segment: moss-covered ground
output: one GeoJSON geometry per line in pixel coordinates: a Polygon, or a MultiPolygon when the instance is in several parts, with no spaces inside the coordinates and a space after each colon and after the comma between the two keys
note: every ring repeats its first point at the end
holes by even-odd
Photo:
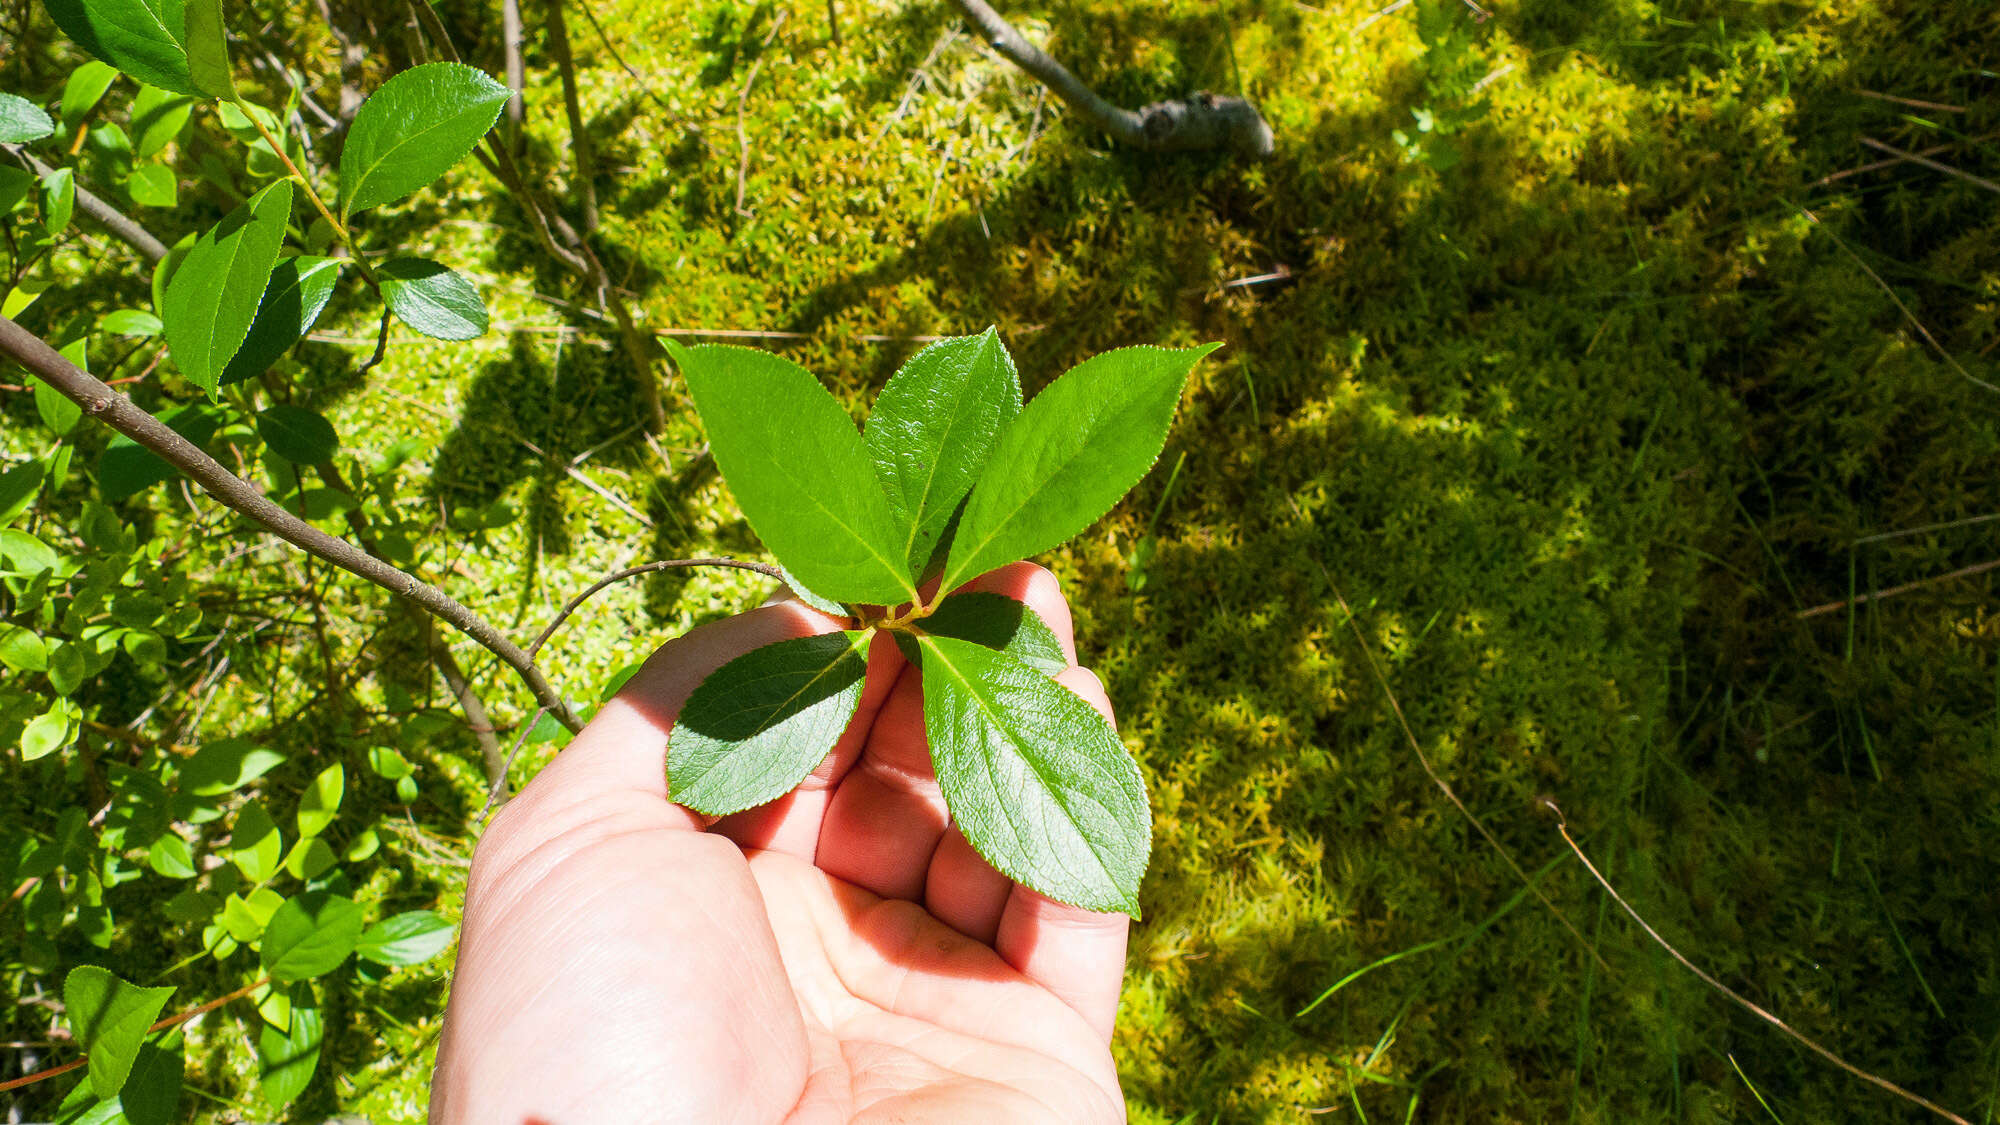
{"type": "MultiPolygon", "coordinates": [[[[572,17],[613,273],[656,330],[752,330],[863,405],[922,336],[1001,327],[1031,392],[1081,357],[1121,344],[1227,342],[1197,374],[1161,465],[1118,512],[1049,560],[1076,604],[1081,653],[1103,676],[1152,787],[1158,833],[1115,1046],[1134,1121],[1921,1121],[1923,1113],[1831,1067],[1697,981],[1631,923],[1570,855],[1545,800],[1635,909],[1696,964],[1846,1058],[1980,1121],[2000,1110],[2000,611],[1993,572],[1931,581],[1995,557],[2000,513],[2000,197],[1988,186],[1881,156],[1866,137],[1990,178],[2000,172],[2000,26],[1985,0],[1524,0],[1496,5],[1176,0],[1006,5],[1010,16],[1111,100],[1131,106],[1204,88],[1254,97],[1279,137],[1270,162],[1122,152],[962,30],[944,3],[839,2],[837,44],[821,4],[589,2],[612,44],[572,17]],[[1434,768],[1528,874],[1529,886],[1432,782],[1396,721],[1391,692],[1434,768]]],[[[405,209],[410,231],[471,262],[495,309],[496,333],[471,349],[396,336],[381,369],[353,382],[372,325],[353,315],[325,322],[299,386],[366,452],[415,438],[409,481],[447,509],[510,501],[520,518],[473,540],[441,531],[436,562],[457,594],[526,630],[600,573],[651,557],[758,549],[719,483],[689,469],[700,434],[670,378],[668,431],[646,441],[629,378],[601,325],[535,296],[573,296],[493,182],[468,166],[454,195],[405,209]]],[[[417,1115],[446,980],[440,968],[356,990],[299,1120],[354,1111],[383,1122],[417,1115]]],[[[685,626],[752,604],[760,589],[731,575],[641,581],[598,598],[547,650],[553,676],[577,697],[685,626]]],[[[417,753],[436,780],[402,824],[382,895],[453,911],[481,788],[469,737],[445,729],[417,753]]],[[[528,132],[542,162],[567,168],[560,94],[545,54],[529,52],[528,132]]],[[[229,1045],[212,1039],[199,1082],[252,1108],[229,1045]]],[[[498,20],[470,3],[441,8],[490,64],[498,20]]],[[[526,719],[525,694],[489,667],[477,679],[501,720],[526,719]]],[[[553,749],[537,745],[514,768],[525,779],[553,749]]]]}

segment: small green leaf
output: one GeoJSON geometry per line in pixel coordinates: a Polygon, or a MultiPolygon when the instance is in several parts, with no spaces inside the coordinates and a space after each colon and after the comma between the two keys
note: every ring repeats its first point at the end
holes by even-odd
{"type": "Polygon", "coordinates": [[[44,174],[39,178],[40,196],[44,224],[51,237],[59,234],[68,227],[73,215],[75,192],[74,174],[71,168],[58,168],[44,174]]]}
{"type": "Polygon", "coordinates": [[[799,600],[819,611],[836,617],[845,618],[853,616],[848,609],[832,599],[822,597],[811,590],[788,570],[781,567],[781,579],[799,600]]]}
{"type": "Polygon", "coordinates": [[[953,819],[976,850],[999,871],[1049,897],[1087,909],[1137,914],[1139,886],[1150,854],[1150,812],[1139,770],[1107,721],[1079,697],[1023,661],[972,642],[937,636],[918,636],[926,729],[941,790],[953,819]]]}
{"type": "Polygon", "coordinates": [[[1007,653],[1050,675],[1065,670],[1070,663],[1055,632],[1039,615],[1018,600],[994,593],[970,592],[947,596],[931,614],[918,623],[923,633],[965,640],[1007,653]]]}
{"type": "Polygon", "coordinates": [[[161,164],[146,163],[134,168],[126,183],[127,192],[137,205],[152,207],[175,207],[178,202],[178,187],[176,178],[171,168],[161,164]]]}
{"type": "Polygon", "coordinates": [[[371,748],[369,752],[370,768],[380,777],[386,780],[396,780],[408,777],[412,772],[412,765],[394,748],[378,745],[371,748]]]}
{"type": "Polygon", "coordinates": [[[507,88],[476,69],[456,63],[436,62],[416,66],[389,79],[365,101],[355,115],[340,157],[341,218],[402,198],[431,183],[458,163],[492,127],[510,94],[507,88]]]}
{"type": "Polygon", "coordinates": [[[309,332],[331,299],[338,282],[343,260],[310,255],[282,258],[274,268],[245,341],[225,367],[220,385],[232,385],[262,374],[309,332]]]}
{"type": "Polygon", "coordinates": [[[144,1039],[173,991],[171,987],[141,988],[125,981],[104,968],[85,965],[70,971],[64,982],[64,1003],[71,1032],[87,1051],[89,1085],[99,1098],[115,1097],[126,1084],[144,1039]]]}
{"type": "Polygon", "coordinates": [[[76,68],[66,82],[59,110],[60,117],[66,130],[72,133],[79,129],[87,116],[103,97],[118,74],[116,69],[102,62],[92,60],[76,68]]]}
{"type": "Polygon", "coordinates": [[[178,791],[195,796],[215,796],[234,791],[251,783],[285,760],[284,755],[255,745],[243,739],[227,738],[205,743],[181,769],[177,784],[178,791]]]}
{"type": "Polygon", "coordinates": [[[156,873],[169,878],[180,879],[192,878],[197,874],[190,845],[180,836],[170,832],[156,840],[149,849],[147,858],[148,864],[156,873]]]}
{"type": "Polygon", "coordinates": [[[4,217],[13,211],[35,186],[36,178],[32,173],[12,166],[0,165],[0,217],[4,217]]]}
{"type": "MultiPolygon", "coordinates": [[[[0,528],[8,525],[31,505],[41,485],[45,468],[39,463],[31,461],[0,474],[0,528]]],[[[64,449],[71,448],[65,444],[64,449]]]]}
{"type": "Polygon", "coordinates": [[[460,274],[428,258],[403,257],[384,262],[377,270],[384,301],[399,320],[420,333],[437,339],[460,340],[473,339],[485,333],[489,322],[487,312],[475,286],[460,274]]]}
{"type": "Polygon", "coordinates": [[[431,960],[451,944],[454,928],[450,922],[434,912],[425,910],[402,913],[375,923],[361,935],[357,951],[360,957],[388,966],[409,966],[431,960]]]}
{"type": "Polygon", "coordinates": [[[859,433],[843,408],[810,372],[778,356],[750,349],[717,345],[689,348],[668,341],[667,347],[682,372],[709,437],[711,450],[744,515],[779,561],[821,596],[845,602],[893,605],[916,598],[902,538],[859,433]]]}
{"type": "Polygon", "coordinates": [[[48,666],[48,649],[42,637],[33,630],[22,626],[0,623],[0,664],[21,672],[44,672],[48,666]]]}
{"type": "Polygon", "coordinates": [[[257,413],[256,424],[258,432],[272,452],[296,465],[317,465],[331,460],[338,447],[337,435],[331,423],[320,414],[305,408],[278,404],[257,413]]]}
{"type": "Polygon", "coordinates": [[[299,834],[303,837],[315,837],[335,820],[342,801],[344,786],[344,767],[337,762],[318,774],[302,796],[296,819],[299,834]]]}
{"type": "Polygon", "coordinates": [[[324,1022],[319,1010],[295,998],[290,1011],[289,1031],[279,1031],[266,1022],[260,1025],[258,1048],[260,1089],[266,1099],[279,1109],[287,1106],[305,1090],[316,1071],[324,1036],[324,1022]]]}
{"type": "Polygon", "coordinates": [[[60,696],[72,696],[88,677],[88,663],[84,644],[73,640],[63,642],[51,651],[48,675],[51,688],[60,696]]]}
{"type": "Polygon", "coordinates": [[[30,142],[50,135],[54,132],[55,124],[46,111],[28,100],[12,94],[0,93],[0,143],[18,144],[30,142]]]}
{"type": "Polygon", "coordinates": [[[987,468],[970,495],[953,540],[942,584],[948,590],[979,574],[1062,544],[1100,518],[1142,477],[1159,456],[1186,378],[1196,362],[1219,344],[1191,349],[1123,348],[1092,357],[1070,370],[1039,394],[1001,436],[987,468]]]}
{"type": "Polygon", "coordinates": [[[899,527],[905,530],[905,555],[912,571],[920,574],[951,517],[978,479],[1003,429],[1022,411],[1022,398],[1017,372],[994,328],[980,335],[947,339],[929,345],[913,355],[889,381],[877,399],[865,427],[866,444],[899,527]]]}
{"type": "Polygon", "coordinates": [[[338,968],[355,949],[364,926],[363,910],[350,899],[324,892],[308,892],[287,901],[273,915],[262,936],[262,958],[265,969],[274,979],[289,982],[319,976],[338,968]]]}
{"type": "Polygon", "coordinates": [[[328,843],[322,838],[315,836],[297,841],[284,860],[283,868],[302,881],[315,880],[338,864],[338,858],[328,843]]]}
{"type": "Polygon", "coordinates": [[[261,802],[251,801],[239,811],[231,831],[229,859],[251,883],[263,883],[276,875],[280,867],[284,846],[282,834],[261,802]]]}
{"type": "Polygon", "coordinates": [[[256,194],[199,239],[169,281],[161,313],[170,352],[183,374],[213,397],[227,363],[245,340],[276,262],[290,212],[293,191],[289,180],[278,180],[256,194]]]}
{"type": "Polygon", "coordinates": [[[203,95],[190,74],[186,40],[187,22],[184,0],[46,0],[46,6],[59,28],[87,52],[139,80],[183,95],[203,95]]]}
{"type": "Polygon", "coordinates": [[[33,761],[51,754],[68,743],[72,731],[67,709],[59,704],[49,711],[35,717],[25,726],[21,744],[23,761],[33,761]]]}
{"type": "Polygon", "coordinates": [[[826,633],[778,642],[748,652],[711,673],[692,693],[678,715],[670,734],[667,767],[671,799],[707,814],[723,815],[768,802],[790,791],[827,756],[857,711],[866,670],[865,652],[872,631],[826,633]]]}
{"type": "Polygon", "coordinates": [[[132,104],[130,112],[130,127],[134,140],[133,156],[143,160],[154,156],[177,137],[188,121],[197,99],[185,95],[172,93],[150,86],[142,85],[132,104]]]}
{"type": "Polygon", "coordinates": [[[138,309],[125,308],[115,310],[102,316],[97,323],[100,329],[111,334],[129,337],[144,338],[156,337],[161,334],[162,326],[158,318],[152,314],[138,309]]]}

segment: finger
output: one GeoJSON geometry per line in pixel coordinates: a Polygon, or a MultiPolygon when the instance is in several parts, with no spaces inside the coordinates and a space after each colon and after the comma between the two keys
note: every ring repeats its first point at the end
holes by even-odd
{"type": "Polygon", "coordinates": [[[1034,563],[1018,562],[987,573],[959,588],[959,592],[983,592],[1000,594],[1022,602],[1045,622],[1056,635],[1067,662],[1073,666],[1077,663],[1071,613],[1058,581],[1050,571],[1034,563]]]}
{"type": "MultiPolygon", "coordinates": [[[[1093,912],[1059,903],[1020,885],[1014,887],[1001,914],[995,940],[996,951],[1013,967],[1059,996],[1108,1039],[1113,1026],[1122,981],[1129,920],[1125,915],[1093,912]]],[[[1108,697],[1094,674],[1083,668],[1070,668],[1055,678],[1109,718],[1113,718],[1108,697]]]]}
{"type": "Polygon", "coordinates": [[[963,934],[989,945],[994,943],[1000,920],[1014,883],[987,863],[972,847],[956,824],[950,826],[935,850],[925,880],[924,905],[931,914],[963,934]]]}
{"type": "Polygon", "coordinates": [[[820,835],[817,865],[824,871],[883,897],[917,901],[924,892],[926,869],[949,820],[945,802],[934,775],[923,723],[921,680],[914,674],[905,674],[895,686],[870,731],[859,758],[833,791],[820,835]]]}
{"type": "Polygon", "coordinates": [[[902,674],[907,665],[891,638],[878,634],[871,641],[863,693],[855,715],[826,758],[790,793],[773,802],[719,819],[711,828],[746,848],[779,851],[813,862],[831,796],[856,761],[885,704],[901,679],[916,679],[902,674]]]}

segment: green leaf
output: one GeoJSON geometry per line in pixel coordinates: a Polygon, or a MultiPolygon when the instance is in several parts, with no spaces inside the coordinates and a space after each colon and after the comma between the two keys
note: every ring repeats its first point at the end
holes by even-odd
{"type": "Polygon", "coordinates": [[[51,135],[55,129],[55,124],[46,111],[28,100],[12,94],[0,93],[0,143],[18,144],[30,142],[51,135]]]}
{"type": "Polygon", "coordinates": [[[860,434],[841,406],[810,372],[773,354],[717,344],[690,349],[670,341],[666,345],[683,374],[709,437],[712,453],[748,521],[784,566],[820,595],[843,602],[893,605],[916,598],[903,541],[860,434]]]}
{"type": "Polygon", "coordinates": [[[139,159],[151,158],[177,137],[186,124],[196,103],[195,98],[142,85],[131,106],[129,126],[134,139],[133,155],[139,159]]]}
{"type": "Polygon", "coordinates": [[[181,94],[200,96],[205,93],[192,79],[186,42],[188,20],[184,0],[45,0],[51,16],[64,33],[93,56],[146,83],[181,94]]]}
{"type": "Polygon", "coordinates": [[[315,465],[329,461],[338,448],[338,438],[332,424],[320,414],[305,408],[279,404],[260,411],[256,417],[256,429],[272,452],[296,465],[315,465]]]}
{"type": "Polygon", "coordinates": [[[116,335],[140,338],[156,337],[162,333],[162,324],[155,315],[138,309],[125,308],[112,311],[99,318],[98,326],[101,330],[116,335]]]}
{"type": "Polygon", "coordinates": [[[115,1102],[125,1125],[168,1125],[175,1120],[183,1089],[185,1061],[182,1051],[144,1042],[140,1048],[128,1077],[115,1102]]]}
{"type": "Polygon", "coordinates": [[[467,340],[483,335],[489,325],[488,314],[475,286],[463,276],[441,264],[426,258],[402,257],[383,263],[377,270],[384,301],[399,320],[423,335],[446,340],[467,340]]]}
{"type": "MultiPolygon", "coordinates": [[[[122,434],[109,441],[98,463],[98,483],[106,502],[115,503],[177,475],[177,471],[156,455],[122,434]]],[[[205,404],[188,404],[161,412],[160,418],[167,426],[197,446],[205,446],[219,424],[219,415],[205,404]]]]}
{"type": "Polygon", "coordinates": [[[126,183],[127,192],[137,205],[152,207],[174,207],[178,204],[177,181],[171,168],[161,164],[146,163],[134,168],[126,183]]]}
{"type": "Polygon", "coordinates": [[[84,644],[73,640],[64,642],[51,651],[49,668],[47,673],[51,687],[59,696],[72,696],[88,676],[88,664],[84,644]]]}
{"type": "Polygon", "coordinates": [[[283,854],[284,844],[281,832],[261,802],[253,801],[245,805],[238,813],[231,832],[229,858],[248,881],[262,884],[278,873],[283,854]]]}
{"type": "Polygon", "coordinates": [[[938,779],[952,817],[977,851],[999,871],[1053,899],[1093,910],[1138,913],[1138,889],[1150,854],[1151,815],[1139,770],[1106,720],[1078,696],[1020,659],[972,642],[938,636],[918,636],[927,734],[938,779]]]}
{"type": "Polygon", "coordinates": [[[893,376],[877,398],[864,430],[867,449],[888,497],[898,528],[906,529],[904,554],[913,573],[922,573],[949,521],[978,478],[1004,428],[1022,411],[1022,398],[1017,372],[994,328],[980,335],[940,340],[919,351],[893,376]]]}
{"type": "Polygon", "coordinates": [[[324,839],[316,836],[297,841],[284,860],[283,868],[300,880],[308,882],[318,878],[338,864],[338,857],[324,839]]]}
{"type": "Polygon", "coordinates": [[[287,901],[273,915],[264,932],[262,942],[262,962],[269,975],[279,981],[295,981],[320,976],[340,966],[355,949],[364,926],[363,910],[350,899],[324,892],[308,892],[287,901]]]}
{"type": "Polygon", "coordinates": [[[21,672],[42,672],[48,668],[48,649],[42,637],[32,629],[16,625],[0,623],[0,664],[21,672]]]}
{"type": "Polygon", "coordinates": [[[297,827],[301,837],[315,837],[335,820],[342,801],[344,786],[344,767],[337,762],[318,774],[302,796],[296,818],[297,827]]]}
{"type": "Polygon", "coordinates": [[[76,68],[66,82],[59,110],[60,117],[67,131],[74,133],[108,90],[118,73],[116,69],[104,63],[93,60],[76,68]]]}
{"type": "Polygon", "coordinates": [[[811,590],[787,569],[780,567],[781,579],[799,600],[819,611],[836,617],[845,618],[853,616],[848,609],[834,600],[820,596],[811,590]]]}
{"type": "Polygon", "coordinates": [[[216,796],[237,790],[258,779],[285,760],[284,755],[241,739],[227,738],[205,743],[181,769],[177,784],[178,792],[198,796],[216,796]]]}
{"type": "Polygon", "coordinates": [[[142,988],[126,982],[104,968],[85,965],[72,970],[64,981],[64,1001],[70,1030],[87,1051],[89,1085],[99,1098],[115,1097],[125,1085],[144,1039],[173,991],[171,987],[142,988]]]}
{"type": "Polygon", "coordinates": [[[28,723],[23,732],[21,745],[23,761],[33,761],[51,754],[68,743],[71,733],[71,725],[67,708],[59,703],[49,711],[37,716],[28,723]]]}
{"type": "Polygon", "coordinates": [[[918,627],[927,634],[968,641],[1005,652],[1052,676],[1070,665],[1056,632],[1037,614],[1017,599],[994,593],[970,592],[952,595],[944,599],[932,613],[918,622],[918,627]]]}
{"type": "Polygon", "coordinates": [[[44,469],[41,464],[31,461],[0,474],[0,528],[8,525],[32,504],[42,482],[44,469]]]}
{"type": "Polygon", "coordinates": [[[246,338],[282,246],[292,201],[291,181],[279,180],[266,187],[201,236],[169,281],[161,313],[170,352],[183,374],[214,397],[223,370],[246,338]]]}
{"type": "Polygon", "coordinates": [[[226,386],[244,381],[263,373],[309,332],[327,305],[337,285],[343,263],[341,259],[312,256],[282,258],[272,272],[245,341],[225,367],[220,384],[226,386]]]}
{"type": "Polygon", "coordinates": [[[388,966],[409,966],[431,960],[451,944],[455,928],[449,921],[432,911],[424,910],[399,914],[375,923],[361,935],[357,951],[360,957],[388,966]]]}
{"type": "Polygon", "coordinates": [[[1186,379],[1194,364],[1219,344],[1190,349],[1124,348],[1094,356],[1070,370],[1041,392],[1001,437],[986,470],[971,493],[951,547],[942,585],[948,590],[977,575],[1059,545],[1101,518],[1145,473],[1158,458],[1186,379]]]}
{"type": "Polygon", "coordinates": [[[296,1099],[307,1087],[316,1071],[324,1036],[324,1021],[318,1009],[295,999],[291,1009],[289,1031],[280,1031],[265,1023],[260,1024],[258,1047],[260,1089],[267,1100],[280,1109],[296,1099]]]}
{"type": "Polygon", "coordinates": [[[10,214],[33,188],[37,178],[30,172],[11,166],[0,165],[0,218],[10,214]]]}
{"type": "Polygon", "coordinates": [[[236,98],[230,66],[226,32],[219,0],[185,0],[185,29],[184,42],[191,81],[197,91],[210,97],[227,100],[236,98]]]}
{"type": "Polygon", "coordinates": [[[74,174],[71,168],[58,168],[44,174],[39,178],[41,207],[45,226],[50,236],[55,236],[67,228],[73,215],[75,192],[74,174]]]}
{"type": "Polygon", "coordinates": [[[389,79],[365,101],[355,115],[340,157],[341,218],[402,198],[431,183],[458,163],[492,127],[510,94],[507,88],[476,69],[456,63],[436,62],[416,66],[389,79]]]}
{"type": "Polygon", "coordinates": [[[170,832],[156,840],[149,849],[147,858],[148,864],[156,873],[169,878],[180,879],[192,878],[197,874],[190,845],[180,836],[170,832]]]}
{"type": "Polygon", "coordinates": [[[672,800],[711,815],[723,815],[768,802],[790,791],[825,758],[857,712],[866,670],[865,650],[872,632],[863,630],[797,638],[760,647],[720,667],[697,687],[680,711],[670,734],[667,769],[672,800]]]}

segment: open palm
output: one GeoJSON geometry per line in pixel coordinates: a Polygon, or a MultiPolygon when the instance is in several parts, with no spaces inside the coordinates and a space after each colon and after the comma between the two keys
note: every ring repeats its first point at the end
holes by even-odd
{"type": "MultiPolygon", "coordinates": [[[[837,621],[789,600],[705,627],[662,647],[613,703],[496,818],[475,851],[458,960],[430,1108],[433,1122],[574,1122],[1119,1121],[1124,1109],[1108,1047],[1123,965],[1127,920],[1060,905],[1011,882],[983,862],[949,821],[925,745],[918,678],[884,637],[872,647],[861,710],[831,755],[797,790],[774,803],[711,823],[668,800],[663,764],[667,736],[680,703],[712,669],[764,643],[837,629],[837,621]]],[[[1074,664],[1067,608],[1047,571],[1017,563],[971,585],[1022,599],[1055,629],[1074,664]]],[[[1072,666],[1057,679],[1109,714],[1103,691],[1090,672],[1072,666]]]]}

